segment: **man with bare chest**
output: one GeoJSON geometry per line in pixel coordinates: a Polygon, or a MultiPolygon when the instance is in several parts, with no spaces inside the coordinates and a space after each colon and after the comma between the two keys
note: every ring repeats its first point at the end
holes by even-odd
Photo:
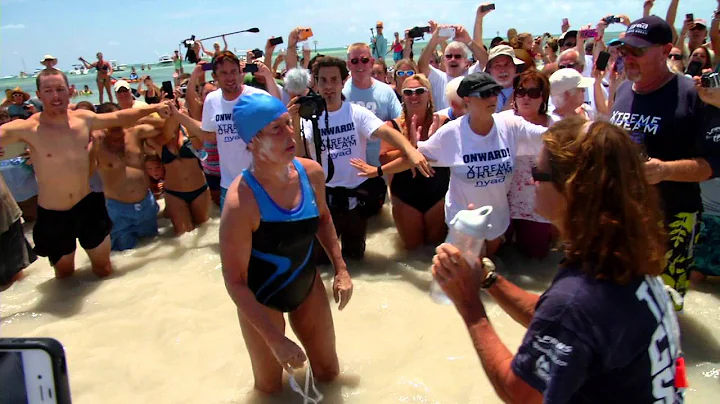
{"type": "MultiPolygon", "coordinates": [[[[139,238],[155,236],[158,232],[157,221],[158,206],[154,196],[149,188],[149,180],[144,169],[145,155],[142,144],[143,140],[159,135],[161,133],[149,124],[143,124],[129,128],[115,127],[107,129],[94,139],[98,140],[95,152],[98,170],[103,183],[107,209],[113,225],[110,237],[112,251],[119,251],[134,248],[139,238]]],[[[121,110],[117,104],[106,103],[99,106],[97,112],[101,114],[110,113],[121,110]]]]}
{"type": "Polygon", "coordinates": [[[90,135],[91,131],[117,127],[127,127],[133,125],[137,120],[154,112],[167,116],[170,110],[166,104],[155,104],[151,106],[101,114],[83,110],[69,111],[69,87],[66,76],[59,70],[45,69],[36,77],[37,95],[43,103],[44,111],[36,114],[25,120],[19,120],[0,126],[0,157],[5,146],[23,141],[28,144],[38,183],[38,214],[33,233],[37,255],[48,257],[58,279],[70,276],[74,271],[74,256],[77,239],[90,258],[93,271],[100,278],[111,274],[109,233],[113,225],[108,215],[103,194],[91,192],[89,182],[92,171],[90,154],[94,141],[90,135]]]}

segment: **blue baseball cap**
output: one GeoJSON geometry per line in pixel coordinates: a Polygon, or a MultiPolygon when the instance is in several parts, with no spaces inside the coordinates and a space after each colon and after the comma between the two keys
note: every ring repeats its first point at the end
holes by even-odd
{"type": "Polygon", "coordinates": [[[236,127],[237,132],[241,139],[247,144],[266,126],[288,111],[285,105],[278,99],[268,94],[257,94],[242,95],[233,109],[233,121],[236,127]]]}

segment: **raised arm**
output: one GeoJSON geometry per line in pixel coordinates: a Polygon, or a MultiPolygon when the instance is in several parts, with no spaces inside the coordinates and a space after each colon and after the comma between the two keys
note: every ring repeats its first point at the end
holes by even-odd
{"type": "Polygon", "coordinates": [[[176,120],[178,124],[184,126],[191,137],[197,137],[205,141],[211,142],[217,139],[217,136],[215,132],[206,131],[202,129],[202,125],[200,121],[198,121],[184,113],[180,112],[174,105],[170,105],[172,117],[176,120]]]}
{"type": "Polygon", "coordinates": [[[431,38],[426,46],[423,50],[418,61],[418,68],[423,75],[429,76],[431,69],[430,62],[437,47],[441,40],[439,36],[439,31],[441,27],[437,25],[434,21],[430,21],[429,23],[433,33],[431,38]]]}
{"type": "Polygon", "coordinates": [[[131,108],[104,114],[97,114],[87,111],[83,111],[80,113],[90,120],[89,125],[91,130],[107,129],[114,127],[126,127],[133,126],[138,120],[155,112],[163,116],[168,116],[170,112],[168,102],[150,105],[139,108],[131,108]]]}
{"type": "Polygon", "coordinates": [[[421,173],[423,175],[427,177],[431,176],[432,170],[426,158],[398,131],[384,124],[373,132],[373,136],[379,137],[381,139],[401,150],[411,163],[413,167],[417,168],[421,173]]]}
{"type": "MultiPolygon", "coordinates": [[[[679,4],[679,0],[671,0],[667,11],[666,18],[666,22],[668,23],[672,30],[673,37],[673,41],[676,41],[678,36],[677,32],[675,28],[675,24],[678,6],[679,4]]],[[[650,0],[649,3],[650,3],[649,8],[647,8],[648,15],[650,15],[650,9],[652,8],[654,0],[650,0]]],[[[648,1],[646,1],[647,6],[648,1]]]]}
{"type": "Polygon", "coordinates": [[[223,51],[228,51],[228,45],[225,35],[223,35],[222,38],[224,46],[223,51]]]}
{"type": "Polygon", "coordinates": [[[718,5],[717,9],[713,12],[709,34],[710,36],[712,49],[715,55],[715,63],[713,67],[715,67],[720,64],[720,45],[720,0],[718,0],[718,5]]]}
{"type": "MultiPolygon", "coordinates": [[[[476,11],[476,16],[473,33],[473,41],[482,51],[481,53],[479,50],[480,55],[475,55],[476,58],[481,65],[479,66],[483,67],[486,65],[488,58],[488,54],[483,45],[483,25],[484,17],[493,10],[481,11],[482,7],[490,4],[491,3],[486,3],[479,6],[476,11]]],[[[471,48],[473,51],[473,55],[476,52],[471,48]]]]}
{"type": "Polygon", "coordinates": [[[286,53],[286,66],[287,70],[297,67],[297,63],[298,59],[297,54],[297,49],[296,49],[298,38],[298,34],[302,27],[296,27],[289,33],[288,38],[288,43],[286,53]]]}
{"type": "Polygon", "coordinates": [[[197,119],[202,119],[202,104],[200,95],[197,90],[198,85],[201,81],[200,79],[202,76],[204,82],[204,77],[205,73],[202,66],[208,62],[200,61],[196,66],[193,71],[187,85],[186,96],[186,102],[190,117],[197,119]]]}
{"type": "Polygon", "coordinates": [[[7,123],[0,126],[0,157],[4,156],[3,155],[3,147],[16,143],[23,141],[23,136],[26,131],[28,124],[25,120],[19,120],[19,119],[7,123]]]}

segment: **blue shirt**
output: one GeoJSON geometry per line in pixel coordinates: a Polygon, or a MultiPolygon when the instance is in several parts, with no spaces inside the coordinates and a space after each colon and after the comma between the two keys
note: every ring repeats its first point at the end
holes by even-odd
{"type": "Polygon", "coordinates": [[[645,277],[631,281],[625,285],[596,279],[573,267],[561,268],[548,290],[539,299],[534,315],[512,364],[514,373],[543,394],[545,403],[683,403],[683,398],[674,386],[676,358],[680,349],[679,328],[675,312],[660,277],[645,277]]]}
{"type": "MultiPolygon", "coordinates": [[[[395,93],[389,85],[373,79],[373,83],[371,87],[367,89],[359,89],[352,84],[352,79],[346,82],[342,92],[346,99],[352,103],[366,108],[382,121],[388,121],[399,117],[402,113],[402,107],[395,93]]],[[[367,146],[366,161],[369,165],[377,166],[381,165],[379,161],[380,141],[378,138],[373,140],[368,140],[367,146]]]]}
{"type": "Polygon", "coordinates": [[[25,164],[25,159],[21,157],[17,157],[8,160],[0,161],[0,171],[12,195],[16,202],[22,202],[27,200],[38,194],[38,186],[32,166],[25,164]]]}
{"type": "Polygon", "coordinates": [[[373,57],[377,59],[382,58],[384,59],[387,52],[387,40],[382,34],[378,34],[375,38],[376,39],[375,46],[373,49],[373,57]]]}

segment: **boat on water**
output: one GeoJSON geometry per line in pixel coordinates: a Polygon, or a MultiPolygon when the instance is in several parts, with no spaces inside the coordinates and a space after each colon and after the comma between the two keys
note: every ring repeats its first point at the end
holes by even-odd
{"type": "Polygon", "coordinates": [[[84,65],[78,64],[72,64],[72,69],[68,71],[68,74],[77,75],[86,75],[89,73],[89,69],[85,68],[84,65]]]}
{"type": "Polygon", "coordinates": [[[158,63],[159,65],[170,64],[174,63],[173,62],[172,57],[168,55],[163,55],[159,57],[158,63]]]}
{"type": "Polygon", "coordinates": [[[25,72],[23,71],[19,73],[18,78],[24,79],[28,78],[28,74],[25,72]]]}
{"type": "Polygon", "coordinates": [[[11,79],[15,77],[11,75],[7,75],[7,76],[2,77],[2,79],[11,79]]]}
{"type": "Polygon", "coordinates": [[[119,63],[115,60],[109,60],[109,62],[111,65],[113,71],[125,71],[127,67],[127,65],[125,64],[117,64],[119,63]]]}
{"type": "Polygon", "coordinates": [[[44,68],[37,68],[33,73],[32,78],[34,78],[38,77],[40,73],[43,69],[44,68]]]}

